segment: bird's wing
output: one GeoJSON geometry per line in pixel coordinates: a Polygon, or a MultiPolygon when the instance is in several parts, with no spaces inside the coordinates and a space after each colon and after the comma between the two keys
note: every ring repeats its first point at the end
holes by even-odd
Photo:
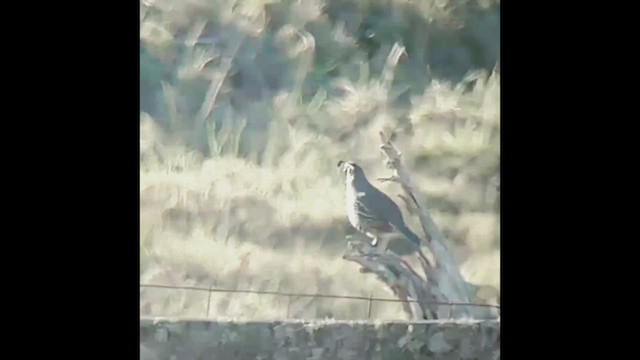
{"type": "Polygon", "coordinates": [[[395,202],[384,193],[375,187],[372,187],[368,200],[367,205],[371,210],[373,212],[377,214],[390,224],[397,228],[404,226],[404,221],[402,217],[402,212],[395,202]]]}
{"type": "Polygon", "coordinates": [[[361,221],[365,221],[371,226],[383,229],[387,229],[390,227],[388,222],[376,207],[376,201],[372,199],[369,193],[358,192],[356,198],[355,209],[361,221]]]}

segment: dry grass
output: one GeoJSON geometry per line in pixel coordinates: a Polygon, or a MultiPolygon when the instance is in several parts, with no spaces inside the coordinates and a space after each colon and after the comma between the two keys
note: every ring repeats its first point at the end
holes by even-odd
{"type": "MultiPolygon", "coordinates": [[[[183,155],[167,165],[141,171],[141,208],[143,271],[141,281],[146,283],[197,284],[232,289],[245,289],[387,297],[379,282],[370,276],[360,274],[354,265],[340,259],[345,234],[351,231],[345,218],[343,188],[336,168],[337,153],[353,153],[351,157],[364,163],[371,179],[385,175],[374,142],[370,145],[380,124],[373,122],[348,143],[331,142],[314,148],[291,146],[274,166],[260,166],[242,158],[224,157],[189,161],[189,155],[183,155]],[[172,170],[176,163],[182,163],[180,171],[172,170]]],[[[428,198],[445,199],[461,213],[455,215],[445,210],[433,209],[437,220],[457,246],[464,275],[472,282],[494,288],[490,295],[495,297],[499,284],[498,215],[487,209],[494,199],[487,195],[492,186],[483,186],[462,168],[460,174],[450,178],[437,169],[414,168],[414,175],[417,183],[428,198]]],[[[427,141],[420,141],[418,136],[400,136],[398,141],[409,161],[425,153],[454,153],[458,157],[496,148],[496,129],[492,131],[494,141],[489,141],[486,128],[473,129],[453,127],[453,132],[433,125],[427,141]]],[[[270,318],[282,316],[286,311],[286,299],[265,295],[216,295],[212,300],[212,315],[270,318]]],[[[312,317],[361,318],[367,306],[356,301],[319,300],[308,304],[304,298],[294,305],[296,316],[312,317]]],[[[152,294],[167,290],[143,290],[143,309],[158,314],[201,316],[205,311],[206,295],[196,293],[175,295],[188,300],[158,304],[152,294]]],[[[374,306],[373,316],[382,320],[403,317],[397,304],[387,303],[374,306]]],[[[399,193],[392,183],[379,183],[379,187],[391,194],[399,193]]],[[[304,143],[297,134],[292,136],[294,143],[304,143]]],[[[428,131],[419,127],[415,134],[428,131]]],[[[416,226],[415,219],[409,218],[409,222],[416,226]]],[[[275,137],[273,141],[281,141],[283,137],[275,137]]]]}
{"type": "MultiPolygon", "coordinates": [[[[342,181],[335,166],[339,158],[360,161],[371,181],[393,197],[400,192],[394,183],[377,183],[374,178],[388,175],[380,162],[377,133],[382,128],[396,131],[396,142],[419,190],[424,193],[436,221],[449,237],[466,279],[483,287],[479,295],[488,302],[495,302],[499,294],[499,205],[494,183],[499,167],[499,75],[476,73],[457,85],[434,79],[422,94],[412,96],[410,105],[394,106],[395,89],[385,82],[380,74],[360,70],[361,78],[343,76],[317,91],[316,95],[303,101],[295,75],[289,87],[255,101],[245,101],[245,109],[231,106],[228,93],[219,95],[213,117],[226,121],[227,127],[206,127],[208,145],[218,150],[205,157],[180,139],[178,127],[167,133],[148,114],[141,115],[141,141],[140,206],[141,283],[213,286],[221,288],[384,297],[391,297],[373,276],[360,274],[356,265],[341,259],[346,244],[345,235],[354,232],[346,221],[342,181]],[[260,128],[254,117],[269,117],[268,126],[260,128]],[[246,128],[237,125],[248,119],[246,128]]],[[[287,298],[279,296],[217,293],[212,296],[210,316],[261,319],[282,318],[286,312],[287,298]]],[[[206,314],[207,294],[194,291],[141,289],[141,314],[200,317],[206,314]]],[[[351,300],[311,299],[293,299],[291,315],[300,318],[362,319],[366,314],[366,302],[351,300]]],[[[162,104],[167,111],[166,122],[181,124],[198,112],[185,110],[186,84],[165,86],[162,104]]],[[[404,319],[400,305],[392,303],[378,303],[373,306],[373,319],[404,319]]],[[[147,27],[143,36],[170,36],[147,27]]],[[[318,18],[317,11],[299,9],[308,18],[318,18]]],[[[410,226],[417,230],[417,220],[405,213],[410,226]]],[[[290,54],[302,65],[303,55],[290,54]]],[[[175,16],[175,22],[187,21],[175,16]]]]}

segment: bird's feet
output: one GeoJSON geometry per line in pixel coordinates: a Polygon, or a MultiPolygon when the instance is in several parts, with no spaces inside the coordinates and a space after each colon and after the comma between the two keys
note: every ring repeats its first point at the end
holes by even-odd
{"type": "Polygon", "coordinates": [[[387,250],[388,243],[388,239],[380,239],[377,237],[375,237],[371,240],[370,245],[374,250],[376,252],[380,254],[385,254],[387,250]]]}

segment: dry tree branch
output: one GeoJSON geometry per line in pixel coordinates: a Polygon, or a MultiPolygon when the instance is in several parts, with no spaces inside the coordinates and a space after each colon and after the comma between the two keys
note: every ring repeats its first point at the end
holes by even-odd
{"type": "Polygon", "coordinates": [[[368,243],[355,243],[349,242],[350,251],[342,259],[355,262],[362,266],[361,273],[374,273],[382,282],[386,283],[398,298],[403,301],[403,308],[410,315],[412,319],[434,319],[438,318],[439,310],[436,302],[442,302],[442,298],[437,295],[437,286],[429,281],[419,276],[406,261],[392,253],[381,254],[376,252],[368,243]],[[412,300],[418,301],[418,303],[412,302],[406,302],[412,300]]]}
{"type": "MultiPolygon", "coordinates": [[[[471,303],[476,296],[470,292],[474,287],[467,283],[463,278],[452,254],[447,245],[447,240],[433,220],[429,212],[423,207],[420,204],[425,202],[416,200],[416,194],[408,172],[402,163],[401,158],[402,155],[384,133],[379,132],[382,144],[380,147],[381,151],[386,158],[385,163],[394,172],[391,178],[394,181],[399,182],[407,198],[412,200],[416,208],[424,232],[427,237],[428,246],[435,257],[437,262],[436,269],[437,277],[439,284],[441,290],[451,302],[456,302],[471,303]]],[[[461,309],[463,314],[468,316],[473,315],[474,311],[463,311],[468,309],[461,309]]]]}
{"type": "Polygon", "coordinates": [[[380,254],[366,243],[357,245],[350,244],[350,252],[342,258],[355,262],[362,266],[361,272],[368,272],[376,274],[378,278],[389,286],[400,300],[405,301],[413,299],[419,303],[403,303],[404,310],[414,319],[424,319],[454,317],[486,318],[490,312],[484,307],[459,306],[454,309],[427,303],[428,302],[455,303],[473,303],[475,299],[474,286],[464,280],[456,263],[448,248],[446,239],[433,220],[430,214],[421,204],[425,203],[422,199],[418,199],[407,170],[401,162],[401,154],[384,134],[380,132],[382,144],[380,148],[385,158],[385,163],[393,172],[391,177],[379,180],[399,182],[404,192],[402,198],[418,215],[427,241],[423,243],[434,256],[436,264],[429,262],[420,248],[416,251],[426,278],[419,276],[409,263],[391,252],[380,254]]]}

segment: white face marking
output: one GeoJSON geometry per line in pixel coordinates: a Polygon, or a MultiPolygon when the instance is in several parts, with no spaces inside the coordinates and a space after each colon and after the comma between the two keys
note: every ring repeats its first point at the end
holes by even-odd
{"type": "Polygon", "coordinates": [[[354,177],[354,166],[349,163],[345,163],[343,166],[343,171],[345,172],[347,181],[353,181],[354,177]]]}

